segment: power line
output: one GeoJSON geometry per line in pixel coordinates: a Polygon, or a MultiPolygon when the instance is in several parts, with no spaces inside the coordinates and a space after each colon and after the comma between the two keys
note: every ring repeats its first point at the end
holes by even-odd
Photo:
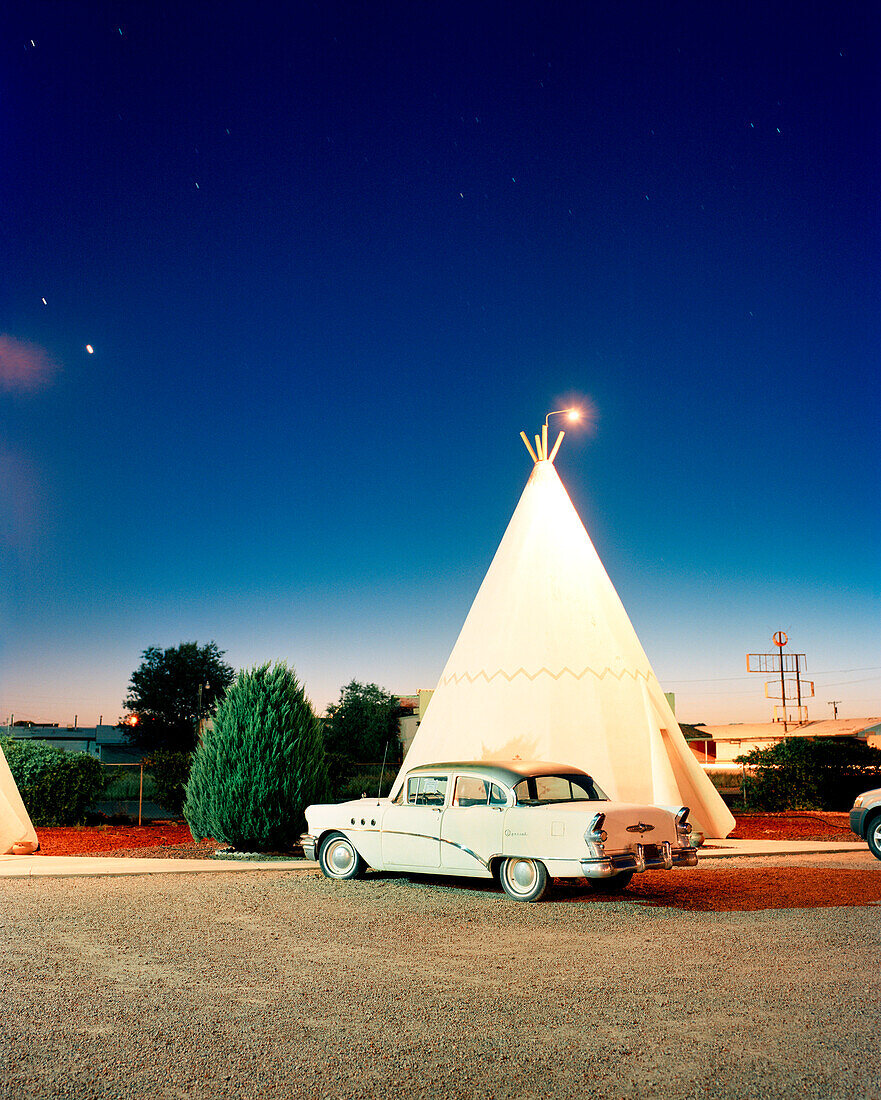
{"type": "MultiPolygon", "coordinates": [[[[749,680],[751,676],[724,677],[712,677],[696,679],[682,679],[667,677],[662,678],[664,683],[675,683],[679,684],[696,683],[705,683],[728,682],[740,680],[749,680]]],[[[863,668],[858,668],[831,670],[824,670],[813,673],[814,676],[820,676],[838,674],[848,674],[853,672],[868,671],[881,671],[881,666],[868,666],[863,668]]]]}

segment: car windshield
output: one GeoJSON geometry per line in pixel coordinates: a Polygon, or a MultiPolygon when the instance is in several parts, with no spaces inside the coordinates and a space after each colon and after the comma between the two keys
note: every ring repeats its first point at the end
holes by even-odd
{"type": "Polygon", "coordinates": [[[534,777],[526,777],[516,784],[514,791],[519,805],[541,805],[553,803],[581,801],[600,801],[608,798],[591,777],[584,775],[546,775],[534,777]]]}

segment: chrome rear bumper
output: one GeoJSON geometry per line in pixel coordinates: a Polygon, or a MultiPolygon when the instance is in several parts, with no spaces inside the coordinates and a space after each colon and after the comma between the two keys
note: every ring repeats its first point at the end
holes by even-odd
{"type": "Polygon", "coordinates": [[[693,867],[697,865],[698,859],[696,849],[689,847],[675,848],[668,842],[658,845],[650,845],[636,844],[635,849],[594,858],[581,860],[582,873],[588,878],[607,878],[624,871],[632,871],[639,873],[649,870],[670,870],[677,867],[693,867]]]}
{"type": "Polygon", "coordinates": [[[317,838],[308,833],[301,835],[300,842],[303,848],[305,859],[312,861],[316,860],[317,846],[317,838]]]}

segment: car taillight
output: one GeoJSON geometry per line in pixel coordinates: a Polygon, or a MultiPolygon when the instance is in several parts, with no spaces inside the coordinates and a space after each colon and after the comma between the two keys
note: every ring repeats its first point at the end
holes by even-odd
{"type": "Polygon", "coordinates": [[[692,826],[688,821],[689,807],[683,807],[675,814],[677,835],[681,845],[685,846],[689,846],[689,837],[692,831],[692,826]]]}
{"type": "Polygon", "coordinates": [[[585,833],[584,838],[587,843],[604,843],[607,839],[607,833],[602,827],[605,820],[605,814],[597,812],[591,820],[585,833]]]}

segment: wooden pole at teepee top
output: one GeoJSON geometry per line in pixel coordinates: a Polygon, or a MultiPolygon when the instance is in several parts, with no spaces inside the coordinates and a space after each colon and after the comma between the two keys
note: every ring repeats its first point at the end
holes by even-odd
{"type": "Polygon", "coordinates": [[[520,435],[529,453],[532,458],[533,462],[537,464],[539,460],[536,455],[531,445],[529,440],[524,431],[520,431],[520,435]]]}
{"type": "Polygon", "coordinates": [[[565,431],[560,431],[552,451],[548,459],[552,464],[565,434],[565,431]]]}

